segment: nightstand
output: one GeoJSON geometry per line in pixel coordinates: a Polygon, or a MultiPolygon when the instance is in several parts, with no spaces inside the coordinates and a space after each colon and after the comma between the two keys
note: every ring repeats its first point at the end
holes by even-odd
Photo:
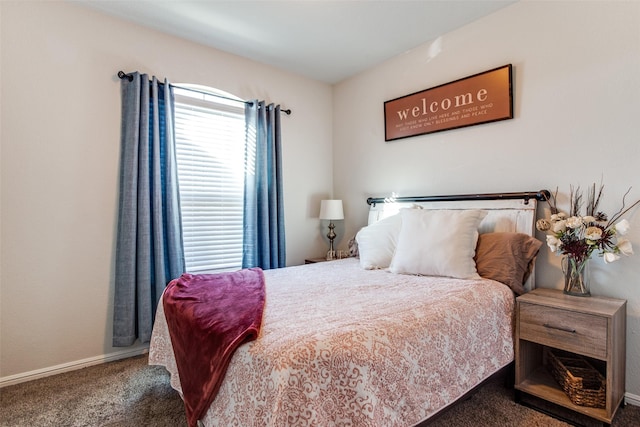
{"type": "Polygon", "coordinates": [[[319,257],[321,258],[313,258],[305,259],[305,264],[310,264],[322,262],[326,262],[327,261],[326,258],[325,258],[319,257]]]}
{"type": "Polygon", "coordinates": [[[578,297],[566,295],[560,290],[538,288],[517,298],[516,315],[515,360],[516,369],[515,378],[516,400],[520,399],[520,393],[526,393],[570,409],[606,423],[610,424],[624,397],[625,387],[626,318],[626,300],[593,296],[589,297],[578,297]],[[572,402],[547,370],[547,357],[545,349],[556,349],[584,356],[596,366],[606,380],[606,408],[595,408],[576,405],[572,402]]]}

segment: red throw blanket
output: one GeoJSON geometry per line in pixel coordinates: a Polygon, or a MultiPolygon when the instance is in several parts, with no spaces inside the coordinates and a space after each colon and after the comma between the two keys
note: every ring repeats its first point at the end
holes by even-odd
{"type": "Polygon", "coordinates": [[[228,273],[195,275],[185,274],[168,284],[163,297],[163,305],[179,374],[188,423],[192,427],[200,420],[215,397],[223,379],[233,352],[242,344],[257,337],[260,329],[265,299],[264,274],[260,268],[252,268],[228,273]]]}

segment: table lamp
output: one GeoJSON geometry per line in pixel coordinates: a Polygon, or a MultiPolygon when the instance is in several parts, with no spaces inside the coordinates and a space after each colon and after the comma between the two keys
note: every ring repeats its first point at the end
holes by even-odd
{"type": "Polygon", "coordinates": [[[334,230],[335,226],[333,223],[334,220],[340,220],[344,219],[342,200],[322,200],[321,205],[319,219],[324,220],[329,220],[329,233],[327,234],[330,244],[330,248],[326,258],[328,260],[332,260],[336,258],[333,243],[336,236],[334,230]]]}

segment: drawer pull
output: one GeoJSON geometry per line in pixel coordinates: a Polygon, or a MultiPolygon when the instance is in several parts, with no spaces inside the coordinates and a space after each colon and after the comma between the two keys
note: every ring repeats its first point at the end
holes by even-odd
{"type": "Polygon", "coordinates": [[[542,324],[545,328],[554,329],[566,332],[572,333],[576,333],[576,331],[577,330],[566,327],[556,326],[546,323],[542,324]]]}

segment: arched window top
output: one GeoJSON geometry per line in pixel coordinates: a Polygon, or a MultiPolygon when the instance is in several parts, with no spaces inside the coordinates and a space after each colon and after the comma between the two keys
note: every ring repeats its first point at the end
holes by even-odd
{"type": "Polygon", "coordinates": [[[244,108],[245,101],[237,96],[219,89],[197,84],[174,84],[174,94],[177,96],[190,98],[194,100],[198,100],[204,102],[230,106],[228,107],[244,108]]]}

